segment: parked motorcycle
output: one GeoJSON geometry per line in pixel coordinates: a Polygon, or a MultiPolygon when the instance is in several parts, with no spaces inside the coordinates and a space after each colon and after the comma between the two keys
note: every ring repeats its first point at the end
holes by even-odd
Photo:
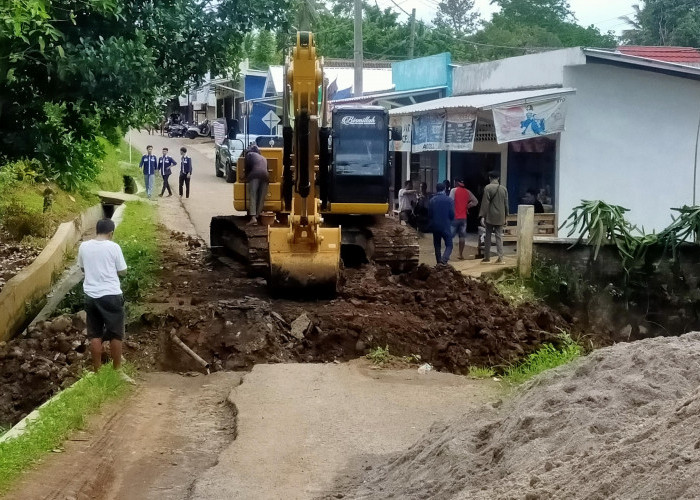
{"type": "Polygon", "coordinates": [[[188,128],[188,124],[170,124],[167,133],[169,138],[178,137],[183,137],[187,134],[188,128]]]}
{"type": "Polygon", "coordinates": [[[186,137],[193,139],[197,137],[209,137],[211,134],[211,125],[208,119],[197,125],[190,125],[186,132],[186,137]]]}

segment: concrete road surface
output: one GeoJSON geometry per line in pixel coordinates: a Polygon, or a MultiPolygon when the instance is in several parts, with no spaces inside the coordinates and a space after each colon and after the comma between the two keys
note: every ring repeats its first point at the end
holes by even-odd
{"type": "MultiPolygon", "coordinates": [[[[144,153],[148,144],[154,145],[154,154],[158,156],[162,154],[162,148],[167,146],[170,155],[179,163],[173,169],[173,174],[170,179],[170,185],[175,189],[175,195],[171,198],[153,198],[167,204],[181,202],[198,236],[204,240],[209,246],[209,229],[211,217],[215,215],[245,215],[233,209],[233,185],[226,183],[224,179],[216,177],[214,167],[215,156],[214,141],[205,139],[169,138],[158,133],[150,134],[133,130],[126,135],[126,140],[131,142],[134,147],[144,153]],[[191,190],[189,199],[177,195],[177,188],[179,172],[180,146],[185,146],[193,162],[193,172],[191,180],[191,190]]],[[[138,164],[141,158],[134,158],[134,162],[138,164]]],[[[171,225],[170,229],[183,230],[171,225]]],[[[173,225],[177,225],[179,221],[175,221],[173,225]]],[[[138,181],[143,183],[143,178],[138,181]]]]}
{"type": "Polygon", "coordinates": [[[483,403],[496,400],[501,393],[500,384],[489,380],[473,380],[450,374],[430,372],[420,375],[415,367],[405,370],[376,370],[365,359],[343,364],[290,364],[256,365],[228,398],[237,407],[237,437],[219,456],[217,464],[199,476],[190,489],[191,498],[213,500],[251,499],[308,499],[337,493],[335,479],[350,465],[372,463],[376,456],[407,449],[437,421],[446,421],[471,411],[477,412],[483,403]]]}

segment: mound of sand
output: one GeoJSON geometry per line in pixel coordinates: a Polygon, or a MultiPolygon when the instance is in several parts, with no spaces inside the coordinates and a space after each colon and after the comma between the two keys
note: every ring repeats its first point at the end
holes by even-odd
{"type": "Polygon", "coordinates": [[[405,453],[366,473],[344,498],[458,498],[519,499],[700,498],[700,367],[700,332],[673,338],[655,338],[602,349],[569,365],[545,374],[528,385],[510,401],[499,408],[487,407],[478,420],[466,417],[446,425],[437,426],[405,453]]]}

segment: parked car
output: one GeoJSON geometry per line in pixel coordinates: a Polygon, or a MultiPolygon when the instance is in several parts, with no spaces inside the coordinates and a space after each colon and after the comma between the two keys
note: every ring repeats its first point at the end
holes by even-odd
{"type": "Polygon", "coordinates": [[[227,183],[231,183],[235,182],[236,176],[236,167],[238,159],[241,155],[245,147],[244,143],[242,139],[235,139],[225,138],[221,144],[215,146],[216,157],[215,158],[215,172],[217,177],[225,177],[227,183]]]}

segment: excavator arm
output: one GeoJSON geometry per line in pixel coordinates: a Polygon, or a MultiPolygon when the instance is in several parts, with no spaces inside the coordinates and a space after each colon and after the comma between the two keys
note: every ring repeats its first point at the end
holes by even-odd
{"type": "Polygon", "coordinates": [[[309,32],[298,32],[296,45],[287,61],[286,68],[284,119],[287,126],[292,110],[294,118],[293,132],[286,126],[285,141],[285,178],[288,184],[287,193],[291,182],[291,203],[288,227],[269,227],[268,232],[270,271],[269,284],[274,289],[320,288],[334,291],[339,277],[340,261],[341,227],[324,228],[319,208],[320,204],[316,178],[318,172],[319,140],[319,89],[323,87],[323,73],[321,65],[317,57],[313,34],[309,32]]]}

